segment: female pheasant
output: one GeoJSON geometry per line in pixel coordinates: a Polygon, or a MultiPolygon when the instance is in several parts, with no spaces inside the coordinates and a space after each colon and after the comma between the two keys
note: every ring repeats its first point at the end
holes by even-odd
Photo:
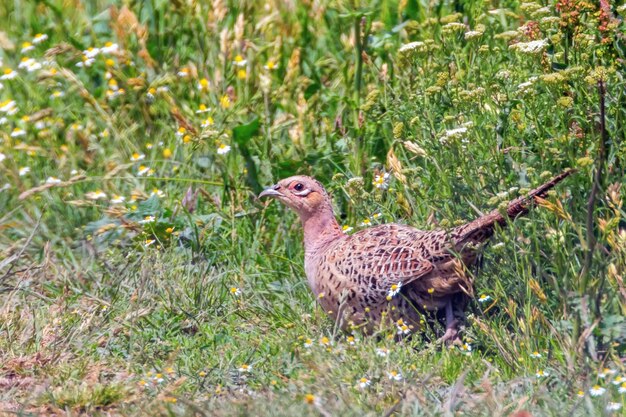
{"type": "Polygon", "coordinates": [[[347,331],[360,327],[370,334],[386,321],[396,324],[399,334],[407,334],[419,329],[425,313],[445,311],[446,331],[441,340],[451,341],[457,337],[458,318],[462,314],[468,299],[472,294],[472,282],[464,271],[475,262],[480,245],[492,236],[496,224],[504,226],[508,220],[527,213],[537,197],[545,197],[549,190],[573,172],[569,169],[524,196],[509,202],[505,217],[498,209],[452,230],[422,231],[407,225],[385,224],[365,229],[351,235],[345,234],[335,219],[330,197],[320,182],[308,176],[295,176],[284,179],[260,193],[259,197],[274,197],[298,213],[304,229],[305,270],[309,284],[323,309],[347,331]]]}

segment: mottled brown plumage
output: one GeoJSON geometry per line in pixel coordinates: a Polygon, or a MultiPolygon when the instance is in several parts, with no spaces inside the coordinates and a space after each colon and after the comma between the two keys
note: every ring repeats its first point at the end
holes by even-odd
{"type": "Polygon", "coordinates": [[[297,212],[304,226],[305,269],[309,284],[320,304],[346,330],[361,326],[366,332],[373,332],[386,321],[395,323],[400,334],[406,334],[419,329],[425,312],[445,312],[446,326],[445,340],[456,338],[457,317],[462,314],[468,298],[472,296],[472,282],[465,269],[474,263],[481,245],[493,235],[496,223],[503,226],[508,220],[527,213],[537,197],[544,197],[549,190],[573,171],[565,171],[528,194],[509,203],[505,216],[496,210],[464,225],[448,230],[422,231],[407,225],[385,224],[365,229],[351,235],[344,234],[334,216],[330,197],[320,183],[311,177],[297,176],[284,179],[261,193],[258,197],[273,196],[297,212]]]}

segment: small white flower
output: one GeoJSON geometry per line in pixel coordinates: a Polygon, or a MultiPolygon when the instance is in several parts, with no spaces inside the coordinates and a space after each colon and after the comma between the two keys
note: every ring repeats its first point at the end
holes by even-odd
{"type": "Polygon", "coordinates": [[[424,50],[426,46],[424,42],[418,41],[414,41],[416,42],[412,42],[402,45],[398,50],[399,53],[403,53],[415,51],[419,51],[424,50]]]}
{"type": "Polygon", "coordinates": [[[224,155],[231,151],[231,147],[228,145],[226,145],[222,143],[218,146],[217,153],[217,154],[222,155],[224,155]]]}
{"type": "Polygon", "coordinates": [[[155,188],[156,189],[153,189],[150,195],[151,196],[155,196],[161,198],[165,196],[165,194],[164,192],[160,190],[155,188]]]}
{"type": "Polygon", "coordinates": [[[0,186],[0,192],[2,192],[11,188],[11,185],[9,183],[5,183],[1,188],[0,186]]]}
{"type": "Polygon", "coordinates": [[[303,346],[307,349],[312,347],[313,343],[312,339],[308,338],[304,341],[303,346]]]}
{"type": "Polygon", "coordinates": [[[621,394],[625,394],[626,392],[626,382],[623,382],[618,389],[618,392],[621,394]]]}
{"type": "Polygon", "coordinates": [[[87,56],[83,56],[82,60],[75,65],[78,67],[91,67],[94,62],[95,62],[95,58],[88,58],[87,56]]]}
{"type": "Polygon", "coordinates": [[[464,36],[466,40],[476,39],[477,38],[483,35],[483,32],[473,30],[471,31],[465,32],[464,36]]]}
{"type": "Polygon", "coordinates": [[[483,303],[488,301],[491,300],[491,296],[484,294],[483,294],[478,298],[478,302],[483,303]]]}
{"type": "Polygon", "coordinates": [[[145,154],[140,154],[136,152],[131,156],[130,160],[134,162],[143,160],[144,158],[145,160],[145,154]]]}
{"type": "Polygon", "coordinates": [[[26,133],[23,129],[19,128],[14,128],[10,136],[13,137],[17,137],[24,136],[26,133]]]}
{"type": "Polygon", "coordinates": [[[98,48],[95,48],[91,47],[86,50],[83,51],[83,55],[89,59],[94,58],[102,51],[98,48]]]}
{"type": "Polygon", "coordinates": [[[5,154],[0,152],[0,162],[4,161],[6,159],[6,155],[5,154]]]}
{"type": "Polygon", "coordinates": [[[400,280],[397,284],[392,284],[388,292],[387,299],[390,299],[395,296],[401,291],[402,283],[400,280]]]}
{"type": "Polygon", "coordinates": [[[39,33],[35,35],[32,41],[33,44],[38,44],[48,39],[48,35],[46,34],[39,33]]]}
{"type": "Polygon", "coordinates": [[[362,389],[364,389],[370,386],[371,382],[367,377],[363,377],[358,380],[358,386],[362,389]]]}
{"type": "Polygon", "coordinates": [[[152,171],[152,170],[150,167],[144,166],[143,165],[139,167],[137,174],[139,176],[150,175],[152,171]]]}
{"type": "Polygon", "coordinates": [[[103,47],[99,50],[104,54],[109,54],[114,53],[118,51],[119,47],[117,43],[107,42],[104,47],[103,47]]]}
{"type": "Polygon", "coordinates": [[[12,100],[7,100],[5,101],[0,103],[0,111],[9,115],[13,115],[17,113],[18,109],[16,105],[16,102],[12,100]]]}
{"type": "Polygon", "coordinates": [[[126,197],[118,195],[113,195],[110,201],[113,204],[120,204],[124,202],[126,197]]]}
{"type": "Polygon", "coordinates": [[[612,382],[613,385],[619,385],[625,382],[626,382],[626,378],[625,378],[621,376],[617,376],[612,382]]]}
{"type": "Polygon", "coordinates": [[[31,64],[26,67],[28,73],[29,72],[33,72],[38,70],[42,68],[42,64],[38,62],[33,60],[33,62],[31,62],[31,64]]]}
{"type": "Polygon", "coordinates": [[[549,376],[549,373],[547,371],[541,370],[537,370],[536,374],[534,375],[538,378],[541,378],[549,376]]]}
{"type": "Polygon", "coordinates": [[[353,229],[354,228],[348,225],[344,225],[343,227],[342,225],[342,230],[344,233],[348,233],[352,231],[353,229]]]}
{"type": "Polygon", "coordinates": [[[522,83],[517,86],[518,92],[523,93],[527,93],[537,80],[539,78],[535,76],[532,77],[530,77],[528,81],[522,83]]]}
{"type": "Polygon", "coordinates": [[[2,76],[0,76],[0,79],[5,80],[10,80],[16,78],[18,74],[17,72],[11,69],[7,68],[8,69],[5,69],[2,76]]]}
{"type": "Polygon", "coordinates": [[[589,391],[590,395],[594,397],[602,396],[606,391],[606,389],[598,385],[594,385],[589,391]]]}
{"type": "Polygon", "coordinates": [[[33,44],[29,42],[24,42],[22,45],[21,53],[26,53],[34,49],[35,48],[33,44]]]}
{"type": "Polygon", "coordinates": [[[214,122],[213,118],[209,116],[209,117],[202,122],[201,126],[202,128],[206,128],[213,125],[214,123],[214,122]]]}
{"type": "Polygon", "coordinates": [[[63,182],[58,178],[54,177],[50,176],[52,177],[48,177],[45,182],[47,184],[57,184],[63,182]]]}
{"type": "MultiPolygon", "coordinates": [[[[144,247],[148,247],[155,243],[157,241],[154,239],[147,239],[144,243],[144,247]]],[[[162,379],[159,381],[157,382],[161,382],[164,380],[162,379]]]]}
{"type": "Polygon", "coordinates": [[[86,194],[85,193],[85,197],[91,200],[95,200],[106,199],[107,197],[106,193],[100,190],[98,190],[96,191],[90,192],[86,194]]]}
{"type": "Polygon", "coordinates": [[[614,375],[618,372],[617,371],[609,368],[605,368],[600,372],[598,373],[598,377],[602,379],[603,379],[608,375],[614,375]]]}
{"type": "Polygon", "coordinates": [[[536,40],[528,42],[520,42],[509,46],[509,49],[518,51],[522,53],[526,53],[531,54],[539,53],[546,49],[548,45],[548,39],[543,39],[541,40],[536,40]]]}
{"type": "Polygon", "coordinates": [[[230,291],[231,295],[236,296],[240,296],[241,294],[241,290],[237,287],[231,287],[229,291],[230,291]]]}
{"type": "Polygon", "coordinates": [[[472,346],[468,343],[465,343],[459,348],[462,353],[469,356],[470,355],[471,355],[472,350],[472,346]]]}
{"type": "Polygon", "coordinates": [[[139,224],[147,224],[152,223],[156,221],[155,216],[154,216],[148,215],[150,216],[145,216],[143,220],[138,221],[139,224]]]}
{"type": "Polygon", "coordinates": [[[606,407],[606,410],[609,411],[616,411],[621,409],[622,408],[622,404],[621,403],[613,402],[609,402],[606,407]]]}
{"type": "Polygon", "coordinates": [[[397,334],[404,335],[411,333],[409,332],[411,331],[409,326],[405,324],[403,324],[397,326],[397,334]]]}
{"type": "Polygon", "coordinates": [[[252,365],[244,364],[242,364],[238,369],[239,372],[242,373],[247,373],[251,372],[252,368],[252,365]]]}
{"type": "Polygon", "coordinates": [[[182,69],[178,71],[177,75],[181,78],[185,78],[189,77],[189,70],[186,68],[182,68],[182,69]]]}
{"type": "Polygon", "coordinates": [[[238,55],[234,57],[233,65],[240,67],[242,67],[246,66],[247,62],[248,61],[241,56],[242,55],[238,55]]]}
{"type": "Polygon", "coordinates": [[[387,189],[389,185],[390,175],[389,173],[384,173],[381,175],[379,174],[375,175],[375,177],[372,183],[377,189],[387,189]]]}
{"type": "Polygon", "coordinates": [[[388,356],[389,352],[389,349],[385,348],[377,348],[376,351],[376,355],[380,357],[384,357],[388,356]]]}
{"type": "Polygon", "coordinates": [[[30,172],[30,167],[21,167],[18,172],[19,176],[23,176],[30,172]]]}
{"type": "Polygon", "coordinates": [[[200,114],[209,112],[210,110],[211,112],[211,108],[210,108],[203,104],[200,104],[198,110],[196,110],[196,114],[200,114]]]}
{"type": "Polygon", "coordinates": [[[390,380],[399,381],[401,381],[403,378],[401,372],[395,371],[391,371],[387,373],[387,374],[390,380]]]}
{"type": "Polygon", "coordinates": [[[532,358],[537,359],[542,357],[541,353],[537,352],[539,351],[535,351],[529,355],[532,358]]]}
{"type": "Polygon", "coordinates": [[[445,144],[452,140],[459,139],[464,139],[466,136],[467,131],[468,133],[468,128],[466,127],[461,127],[449,130],[447,130],[439,139],[440,143],[445,144]]]}
{"type": "Polygon", "coordinates": [[[59,98],[65,96],[65,93],[62,91],[56,90],[50,96],[49,95],[50,99],[54,99],[59,98]]]}
{"type": "Polygon", "coordinates": [[[361,222],[360,226],[370,226],[371,224],[371,220],[367,218],[365,219],[361,222]]]}

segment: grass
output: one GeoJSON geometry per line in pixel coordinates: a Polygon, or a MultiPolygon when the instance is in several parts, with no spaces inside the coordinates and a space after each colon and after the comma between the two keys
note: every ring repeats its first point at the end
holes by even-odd
{"type": "Polygon", "coordinates": [[[625,152],[624,7],[562,0],[556,3],[375,1],[268,2],[182,2],[142,1],[123,3],[47,0],[0,4],[2,79],[0,100],[0,413],[11,415],[451,415],[597,415],[623,415],[624,396],[626,323],[626,237],[622,191],[625,152]],[[454,226],[505,203],[561,170],[578,168],[538,209],[498,232],[475,273],[477,299],[468,308],[463,347],[444,348],[420,336],[394,343],[392,331],[375,338],[342,334],[318,307],[305,282],[300,226],[294,214],[275,204],[262,204],[253,197],[265,186],[294,173],[312,174],[328,186],[341,223],[359,230],[364,222],[403,222],[425,229],[454,226]],[[377,188],[372,181],[388,172],[387,187],[377,188]],[[89,60],[89,48],[106,48],[89,60]]]}

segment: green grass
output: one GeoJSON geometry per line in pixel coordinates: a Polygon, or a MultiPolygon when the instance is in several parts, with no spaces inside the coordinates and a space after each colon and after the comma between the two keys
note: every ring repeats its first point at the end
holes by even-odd
{"type": "Polygon", "coordinates": [[[8,415],[415,415],[513,415],[523,409],[535,415],[625,415],[606,406],[625,402],[614,379],[625,376],[626,306],[626,237],[623,200],[626,106],[623,5],[604,12],[595,4],[572,1],[544,4],[508,2],[336,1],[302,2],[190,2],[138,1],[112,6],[106,1],[49,1],[0,3],[2,74],[16,74],[0,81],[0,197],[0,413],[8,415]],[[265,186],[294,173],[314,175],[331,191],[341,224],[359,229],[363,220],[408,223],[424,229],[454,226],[502,204],[571,166],[579,171],[556,188],[545,205],[497,233],[475,273],[476,293],[491,299],[470,302],[463,337],[472,351],[442,347],[421,336],[395,343],[392,330],[375,337],[356,336],[354,345],[317,306],[304,278],[301,227],[295,215],[277,204],[262,204],[253,197],[265,186]],[[78,67],[85,49],[104,46],[110,41],[120,49],[97,55],[91,66],[78,67]],[[388,189],[377,189],[371,182],[382,172],[391,173],[388,189]],[[22,54],[22,47],[39,32],[49,37],[22,54]],[[17,68],[25,55],[42,64],[40,69],[17,68]],[[595,398],[589,391],[596,384],[607,390],[595,398]],[[40,188],[50,176],[65,182],[40,188]],[[400,382],[388,378],[392,370],[403,374],[400,382]],[[368,378],[370,386],[359,388],[360,378],[368,378]],[[617,373],[602,377],[604,367],[617,373]],[[247,63],[236,66],[237,54],[247,63]]]}

